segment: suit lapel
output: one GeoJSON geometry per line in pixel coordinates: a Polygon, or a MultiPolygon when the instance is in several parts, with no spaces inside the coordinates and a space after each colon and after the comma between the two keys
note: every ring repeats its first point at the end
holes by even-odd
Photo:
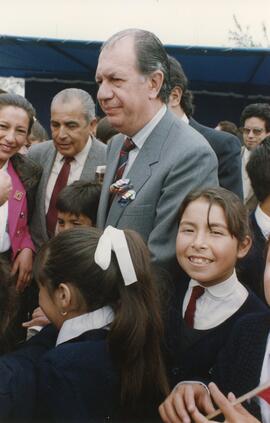
{"type": "Polygon", "coordinates": [[[86,159],[82,172],[80,179],[85,180],[90,180],[88,179],[94,180],[97,165],[100,161],[98,155],[97,146],[95,138],[92,138],[92,144],[86,159]]]}
{"type": "Polygon", "coordinates": [[[51,171],[56,155],[56,150],[54,146],[52,145],[48,152],[48,153],[45,159],[44,157],[45,162],[44,164],[42,177],[40,183],[41,184],[40,191],[40,195],[37,199],[41,222],[41,229],[43,233],[43,237],[44,239],[48,239],[47,231],[46,226],[46,215],[45,208],[46,190],[49,178],[51,171]]]}
{"type": "MultiPolygon", "coordinates": [[[[161,154],[161,150],[168,136],[169,128],[173,122],[173,118],[170,112],[167,111],[164,116],[147,138],[127,175],[137,195],[138,195],[140,191],[152,174],[152,165],[153,165],[159,162],[161,154]]],[[[132,202],[124,206],[122,206],[118,203],[119,197],[115,196],[115,197],[108,213],[107,222],[113,226],[117,225],[126,207],[132,206],[132,202]]],[[[109,187],[113,180],[117,165],[120,150],[122,143],[118,146],[117,153],[110,167],[106,185],[105,188],[109,198],[109,187]]]]}

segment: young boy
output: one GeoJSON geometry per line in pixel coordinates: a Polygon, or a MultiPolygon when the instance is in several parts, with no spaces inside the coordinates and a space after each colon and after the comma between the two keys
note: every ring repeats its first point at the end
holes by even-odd
{"type": "Polygon", "coordinates": [[[98,183],[93,183],[80,180],[81,181],[76,181],[64,188],[60,193],[57,199],[56,206],[58,212],[57,219],[56,234],[68,229],[78,226],[96,226],[96,221],[98,205],[101,191],[101,185],[98,183]]]}

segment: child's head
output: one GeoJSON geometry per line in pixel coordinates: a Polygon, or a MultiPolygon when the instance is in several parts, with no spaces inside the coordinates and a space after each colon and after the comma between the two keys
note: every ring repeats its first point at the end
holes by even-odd
{"type": "Polygon", "coordinates": [[[257,198],[261,205],[267,200],[268,201],[270,197],[270,136],[268,136],[253,150],[249,160],[246,167],[248,175],[250,179],[252,187],[257,198]]]}
{"type": "Polygon", "coordinates": [[[178,262],[184,270],[191,278],[196,280],[203,285],[208,286],[214,285],[227,279],[232,275],[237,259],[243,257],[249,250],[251,243],[247,211],[239,198],[233,193],[223,188],[208,188],[200,190],[192,191],[184,200],[180,209],[180,220],[179,229],[176,242],[176,251],[178,262]]]}
{"type": "Polygon", "coordinates": [[[34,266],[34,274],[40,288],[40,305],[47,316],[59,329],[64,321],[88,312],[92,312],[105,306],[110,306],[114,314],[114,319],[108,333],[109,349],[113,359],[121,369],[121,379],[122,399],[124,403],[131,404],[139,396],[143,401],[152,391],[156,375],[158,379],[155,389],[159,390],[164,382],[164,376],[160,348],[160,340],[162,336],[162,327],[159,304],[155,281],[153,279],[149,252],[141,237],[135,232],[128,230],[122,231],[109,227],[104,231],[103,238],[101,231],[95,228],[77,228],[62,232],[45,244],[38,254],[34,266]],[[112,230],[117,232],[116,237],[120,234],[123,241],[116,243],[107,233],[112,230]],[[129,285],[127,279],[132,278],[129,285]],[[100,261],[105,260],[105,266],[100,261]]]}
{"type": "Polygon", "coordinates": [[[56,206],[58,212],[57,217],[57,224],[56,233],[78,226],[95,226],[96,224],[97,212],[101,190],[101,185],[98,183],[93,183],[80,180],[81,181],[76,181],[64,188],[60,193],[57,199],[56,206]]]}

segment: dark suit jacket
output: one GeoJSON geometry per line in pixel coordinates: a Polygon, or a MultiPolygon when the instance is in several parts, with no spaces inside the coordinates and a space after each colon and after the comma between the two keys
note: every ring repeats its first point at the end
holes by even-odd
{"type": "Polygon", "coordinates": [[[243,199],[243,192],[241,170],[241,144],[239,139],[233,135],[223,131],[218,131],[200,124],[191,117],[189,120],[189,124],[206,138],[212,148],[215,152],[218,159],[218,174],[220,186],[221,186],[233,192],[239,196],[239,198],[243,199]]]}
{"type": "Polygon", "coordinates": [[[255,216],[255,212],[252,212],[250,216],[250,224],[252,232],[252,239],[253,243],[247,255],[238,261],[236,270],[239,279],[242,283],[246,285],[260,298],[266,303],[264,292],[264,284],[263,280],[266,261],[266,256],[267,252],[266,245],[266,241],[256,221],[255,216]]]}
{"type": "MultiPolygon", "coordinates": [[[[263,361],[268,337],[270,329],[270,312],[265,313],[251,314],[244,317],[237,322],[229,339],[224,348],[220,353],[216,364],[213,368],[211,380],[215,381],[225,394],[231,391],[238,397],[253,389],[259,385],[263,361]]],[[[260,420],[260,411],[256,402],[253,400],[248,403],[245,403],[245,407],[260,420]]]]}
{"type": "Polygon", "coordinates": [[[30,421],[34,413],[36,398],[36,365],[41,356],[49,349],[55,346],[57,334],[56,330],[51,324],[38,334],[22,345],[20,349],[12,353],[4,355],[0,357],[0,422],[7,422],[11,421],[16,422],[26,422],[30,421]]]}
{"type": "Polygon", "coordinates": [[[166,324],[166,342],[165,353],[167,364],[169,379],[173,388],[179,381],[188,380],[208,379],[212,368],[216,362],[218,354],[223,347],[237,321],[244,315],[256,312],[262,312],[267,310],[266,306],[250,291],[246,300],[240,308],[231,316],[221,324],[209,330],[201,331],[200,335],[190,346],[183,350],[183,329],[182,306],[185,293],[182,285],[189,286],[185,280],[184,284],[178,283],[169,308],[168,317],[166,324]]]}

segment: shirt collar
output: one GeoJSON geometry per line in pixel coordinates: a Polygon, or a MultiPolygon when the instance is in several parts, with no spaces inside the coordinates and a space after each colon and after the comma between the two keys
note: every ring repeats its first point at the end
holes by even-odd
{"type": "Polygon", "coordinates": [[[229,295],[234,291],[238,284],[240,284],[241,285],[237,278],[235,270],[234,270],[232,275],[227,279],[224,281],[213,286],[207,287],[205,287],[201,284],[195,280],[191,279],[189,285],[189,287],[193,288],[195,286],[201,286],[214,297],[219,297],[219,298],[228,296],[229,295]]]}
{"type": "MultiPolygon", "coordinates": [[[[83,166],[85,162],[87,156],[92,145],[92,138],[93,137],[89,136],[88,140],[83,149],[78,153],[74,156],[74,159],[78,164],[83,166]]],[[[64,156],[59,152],[57,152],[56,158],[55,160],[60,162],[61,161],[63,160],[64,156]]]]}
{"type": "Polygon", "coordinates": [[[159,110],[153,118],[137,133],[132,137],[132,139],[138,149],[141,149],[144,143],[148,137],[155,127],[163,117],[165,114],[167,110],[167,106],[164,104],[159,110]]]}
{"type": "Polygon", "coordinates": [[[258,205],[255,211],[255,218],[258,225],[262,232],[264,237],[267,239],[268,239],[270,232],[270,216],[269,216],[263,212],[259,205],[258,205]]]}
{"type": "Polygon", "coordinates": [[[189,120],[186,114],[184,113],[181,118],[181,120],[188,124],[189,124],[189,120]]]}
{"type": "Polygon", "coordinates": [[[91,330],[104,328],[112,322],[114,318],[113,310],[109,306],[105,306],[92,312],[81,315],[65,321],[62,326],[57,337],[56,346],[79,336],[83,333],[91,330]]]}

